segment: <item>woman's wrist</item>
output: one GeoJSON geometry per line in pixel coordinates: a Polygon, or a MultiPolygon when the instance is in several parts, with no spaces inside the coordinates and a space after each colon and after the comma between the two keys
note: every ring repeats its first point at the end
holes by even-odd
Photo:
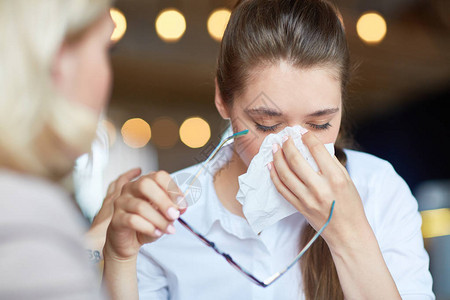
{"type": "Polygon", "coordinates": [[[126,264],[135,264],[137,260],[137,255],[138,254],[127,257],[123,257],[117,254],[112,248],[109,244],[110,243],[106,242],[104,247],[103,248],[103,258],[105,262],[121,264],[125,265],[126,264]]]}
{"type": "Polygon", "coordinates": [[[358,225],[351,227],[347,229],[343,227],[337,228],[337,232],[334,232],[329,235],[324,235],[324,238],[332,254],[339,256],[346,256],[352,253],[359,253],[368,247],[375,246],[378,248],[378,244],[376,238],[370,225],[367,220],[362,220],[358,225]]]}
{"type": "Polygon", "coordinates": [[[137,272],[137,268],[136,264],[137,260],[137,255],[126,259],[119,257],[106,243],[103,250],[104,260],[104,264],[103,279],[107,286],[111,297],[111,299],[138,299],[137,272]]]}
{"type": "Polygon", "coordinates": [[[85,235],[85,243],[86,249],[88,256],[89,261],[94,264],[96,264],[103,260],[103,256],[102,254],[105,241],[104,234],[103,236],[100,234],[95,230],[91,228],[85,235]]]}
{"type": "Polygon", "coordinates": [[[339,278],[341,286],[345,296],[354,295],[347,298],[364,299],[401,299],[394,281],[386,265],[377,240],[370,226],[367,228],[361,228],[355,231],[352,239],[343,240],[339,245],[329,246],[330,250],[339,278]]]}
{"type": "Polygon", "coordinates": [[[86,247],[89,249],[95,249],[100,251],[101,253],[105,243],[105,235],[99,233],[95,231],[89,230],[85,235],[85,239],[86,247]]]}

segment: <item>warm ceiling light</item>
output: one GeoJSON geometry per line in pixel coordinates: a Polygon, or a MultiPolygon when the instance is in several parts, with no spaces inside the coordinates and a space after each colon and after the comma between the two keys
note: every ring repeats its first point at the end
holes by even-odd
{"type": "Polygon", "coordinates": [[[157,17],[155,25],[158,36],[163,40],[167,42],[176,42],[182,37],[185,32],[186,28],[186,22],[184,17],[182,13],[175,9],[166,9],[161,12],[157,17]]]}
{"type": "Polygon", "coordinates": [[[214,11],[213,11],[210,16],[207,23],[207,28],[210,35],[213,39],[220,42],[222,39],[225,30],[230,18],[231,14],[230,10],[226,9],[218,9],[214,11]]]}
{"type": "Polygon", "coordinates": [[[124,15],[121,11],[116,8],[111,8],[110,11],[111,17],[115,25],[115,28],[111,37],[111,41],[116,42],[118,42],[124,35],[127,29],[127,23],[126,19],[124,15]]]}
{"type": "Polygon", "coordinates": [[[159,148],[164,149],[168,149],[173,147],[177,143],[178,139],[178,125],[174,119],[167,117],[161,117],[152,122],[152,143],[156,145],[159,148]]]}
{"type": "Polygon", "coordinates": [[[121,131],[124,143],[132,148],[140,148],[144,147],[148,143],[151,138],[151,128],[147,122],[139,118],[134,118],[126,121],[122,127],[121,131]]]}
{"type": "Polygon", "coordinates": [[[375,12],[369,12],[362,15],[359,19],[357,23],[357,32],[360,38],[365,42],[369,44],[376,44],[382,41],[386,34],[387,30],[386,22],[383,17],[379,14],[375,12]]]}
{"type": "Polygon", "coordinates": [[[199,148],[205,145],[209,140],[211,136],[210,126],[206,121],[199,117],[192,117],[194,118],[189,118],[184,121],[180,128],[179,133],[181,141],[186,145],[191,148],[199,148]]]}

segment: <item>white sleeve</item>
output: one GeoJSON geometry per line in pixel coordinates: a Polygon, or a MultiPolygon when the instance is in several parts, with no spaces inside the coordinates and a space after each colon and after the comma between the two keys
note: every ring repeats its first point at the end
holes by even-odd
{"type": "Polygon", "coordinates": [[[169,295],[167,278],[164,271],[155,261],[149,253],[141,248],[141,252],[140,250],[137,261],[137,273],[138,281],[139,299],[148,300],[169,300],[169,295]]]}
{"type": "Polygon", "coordinates": [[[382,254],[400,293],[403,299],[411,300],[420,299],[435,299],[432,289],[432,279],[429,269],[429,258],[427,253],[424,248],[423,238],[421,232],[421,217],[418,211],[418,205],[407,184],[395,171],[391,164],[386,163],[385,171],[379,174],[383,176],[377,176],[374,183],[375,187],[375,198],[376,213],[374,217],[375,233],[377,237],[382,254]]]}

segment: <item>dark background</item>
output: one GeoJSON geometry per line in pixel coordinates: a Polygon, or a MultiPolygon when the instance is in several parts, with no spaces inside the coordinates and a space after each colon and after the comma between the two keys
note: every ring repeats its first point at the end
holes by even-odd
{"type": "MultiPolygon", "coordinates": [[[[449,177],[445,167],[450,165],[444,144],[449,140],[447,108],[448,92],[450,81],[450,0],[358,0],[335,1],[343,15],[353,62],[357,67],[350,90],[348,104],[348,114],[357,143],[366,151],[391,161],[402,176],[413,186],[425,179],[449,177]],[[387,23],[387,35],[381,43],[376,45],[367,45],[360,40],[356,32],[356,21],[362,13],[374,9],[384,16],[387,23]]],[[[158,1],[140,0],[118,0],[115,5],[127,16],[128,30],[124,37],[116,46],[113,53],[113,64],[115,75],[113,98],[108,116],[118,128],[129,118],[140,117],[150,123],[160,117],[167,116],[173,118],[179,125],[188,117],[199,116],[208,121],[212,130],[212,139],[217,139],[226,124],[222,122],[213,104],[215,65],[219,44],[210,37],[206,28],[207,18],[214,9],[222,7],[231,8],[235,1],[203,0],[162,0],[158,1]],[[163,41],[156,35],[154,23],[159,11],[173,6],[184,14],[187,24],[186,32],[179,42],[170,44],[163,41]]],[[[179,141],[172,149],[157,149],[159,167],[170,172],[192,164],[201,149],[190,149],[179,141]]]]}

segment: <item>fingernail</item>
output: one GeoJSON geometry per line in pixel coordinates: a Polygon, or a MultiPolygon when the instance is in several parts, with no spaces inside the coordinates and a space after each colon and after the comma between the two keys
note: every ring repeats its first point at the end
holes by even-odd
{"type": "Polygon", "coordinates": [[[177,218],[180,216],[180,212],[176,209],[174,207],[170,207],[167,212],[168,216],[173,220],[179,219],[177,218]]]}
{"type": "Polygon", "coordinates": [[[272,149],[274,155],[278,150],[278,144],[273,144],[273,148],[272,149]]]}
{"type": "Polygon", "coordinates": [[[270,172],[272,168],[271,163],[270,162],[268,165],[267,163],[267,167],[270,172]]]}
{"type": "Polygon", "coordinates": [[[186,209],[188,206],[188,204],[185,198],[186,197],[180,196],[178,198],[177,196],[176,202],[177,200],[177,205],[178,205],[180,209],[186,209]]]}
{"type": "Polygon", "coordinates": [[[167,227],[167,230],[166,228],[167,233],[172,234],[174,234],[176,231],[175,227],[171,224],[167,227]]]}
{"type": "Polygon", "coordinates": [[[286,142],[288,139],[288,135],[284,135],[286,136],[283,136],[282,141],[282,143],[286,142]]]}
{"type": "Polygon", "coordinates": [[[155,229],[154,234],[158,237],[162,235],[162,233],[159,229],[155,229]]]}

